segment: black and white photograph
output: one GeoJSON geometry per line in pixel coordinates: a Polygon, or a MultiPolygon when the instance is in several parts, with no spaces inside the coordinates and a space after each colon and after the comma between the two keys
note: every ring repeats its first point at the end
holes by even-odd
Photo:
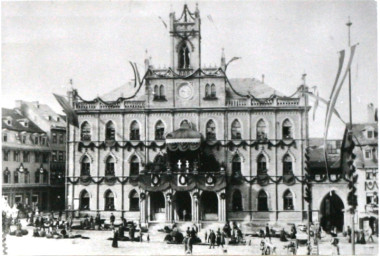
{"type": "Polygon", "coordinates": [[[378,255],[379,220],[378,215],[378,26],[376,1],[237,0],[214,1],[208,0],[52,1],[1,1],[1,65],[2,163],[1,167],[2,255],[378,255]]]}

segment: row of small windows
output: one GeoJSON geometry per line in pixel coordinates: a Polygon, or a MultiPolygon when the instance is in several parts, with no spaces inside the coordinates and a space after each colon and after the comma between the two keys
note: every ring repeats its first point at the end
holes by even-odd
{"type": "MultiPolygon", "coordinates": [[[[260,119],[257,124],[256,135],[257,140],[263,140],[267,139],[267,126],[264,120],[260,119]]],[[[242,139],[242,128],[241,123],[236,118],[231,125],[231,139],[242,139]]],[[[283,122],[282,129],[282,139],[293,139],[293,130],[291,122],[287,119],[283,122]]],[[[206,125],[206,140],[216,140],[216,126],[213,120],[209,120],[206,125]]],[[[81,141],[91,141],[91,128],[88,122],[84,122],[81,126],[81,141]]],[[[140,127],[137,121],[132,121],[130,128],[130,140],[140,140],[140,127]]],[[[165,127],[163,122],[160,119],[155,126],[155,140],[164,140],[165,127]]],[[[115,140],[115,126],[113,122],[109,121],[106,126],[105,136],[106,140],[115,140]]]]}
{"type": "MultiPolygon", "coordinates": [[[[47,138],[43,136],[33,135],[29,135],[29,137],[32,143],[35,145],[47,145],[47,138]]],[[[15,137],[16,141],[20,141],[23,144],[27,144],[27,138],[28,136],[25,134],[15,134],[15,137]]],[[[9,141],[9,137],[8,133],[3,133],[2,137],[2,141],[4,142],[8,142],[9,141]]],[[[62,144],[64,144],[63,139],[62,140],[62,144]]]]}
{"type": "Polygon", "coordinates": [[[65,144],[65,139],[64,134],[62,134],[52,133],[52,144],[65,144]]]}
{"type": "Polygon", "coordinates": [[[216,98],[216,88],[215,84],[210,84],[212,85],[206,84],[205,89],[205,98],[210,99],[216,98]]]}
{"type": "MultiPolygon", "coordinates": [[[[257,163],[256,161],[257,167],[257,175],[263,175],[267,174],[267,162],[266,157],[262,154],[260,154],[257,158],[257,163]]],[[[287,153],[283,158],[283,175],[293,175],[293,162],[291,156],[287,153]]],[[[242,170],[241,157],[237,154],[233,157],[232,162],[232,174],[235,176],[241,176],[242,174],[242,170]]]]}
{"type": "MultiPolygon", "coordinates": [[[[260,190],[257,197],[257,210],[260,211],[267,211],[269,210],[268,203],[268,197],[267,193],[263,190],[260,190]]],[[[232,199],[232,210],[235,211],[241,211],[243,210],[242,197],[241,191],[237,189],[233,192],[232,199]]],[[[290,190],[286,190],[283,194],[283,210],[294,210],[294,204],[293,195],[291,191],[290,190]]]]}
{"type": "MultiPolygon", "coordinates": [[[[104,210],[107,211],[114,211],[115,209],[115,199],[114,201],[115,196],[111,190],[107,190],[104,194],[104,200],[105,198],[104,210]]],[[[138,211],[140,210],[139,203],[139,195],[136,190],[132,190],[129,194],[129,211],[138,211]]],[[[80,194],[80,204],[79,206],[80,210],[90,210],[90,197],[89,193],[85,190],[82,190],[80,194]]]]}
{"type": "MultiPolygon", "coordinates": [[[[233,176],[242,176],[242,164],[241,157],[237,154],[233,158],[231,167],[233,176]]],[[[257,175],[263,175],[267,174],[267,162],[266,157],[261,153],[257,158],[257,175]]],[[[283,158],[283,175],[293,175],[293,162],[291,157],[288,153],[283,158]]],[[[111,176],[115,176],[115,160],[113,156],[108,156],[105,162],[105,175],[111,176]]],[[[130,160],[130,175],[133,176],[139,175],[140,169],[139,158],[135,155],[133,155],[130,160]]],[[[81,176],[90,176],[90,164],[91,162],[88,156],[85,155],[82,159],[81,164],[81,176]]],[[[153,160],[157,164],[161,164],[165,161],[163,156],[159,155],[153,160]]]]}
{"type": "MultiPolygon", "coordinates": [[[[13,175],[13,184],[26,183],[30,183],[30,173],[28,172],[20,173],[17,171],[15,171],[13,175]],[[23,182],[21,179],[22,175],[23,177],[23,182]]],[[[43,173],[40,173],[40,171],[36,171],[34,174],[34,183],[40,183],[40,182],[44,183],[48,183],[48,174],[45,170],[43,173]]],[[[3,183],[6,184],[10,184],[11,182],[11,172],[7,171],[9,172],[3,172],[3,183]]]]}
{"type": "Polygon", "coordinates": [[[161,86],[155,85],[154,88],[154,98],[152,99],[157,100],[166,100],[165,94],[165,90],[164,85],[159,85],[161,86]]]}
{"type": "MultiPolygon", "coordinates": [[[[17,151],[7,150],[3,150],[3,161],[11,161],[11,153],[13,153],[13,161],[16,162],[32,162],[31,152],[27,151],[17,151]]],[[[49,161],[49,153],[34,152],[34,162],[37,163],[48,163],[49,161]]]]}

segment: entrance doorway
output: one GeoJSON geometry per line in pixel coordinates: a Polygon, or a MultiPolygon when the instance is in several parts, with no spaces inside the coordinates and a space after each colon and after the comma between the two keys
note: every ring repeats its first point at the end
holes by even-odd
{"type": "Polygon", "coordinates": [[[203,191],[202,193],[200,203],[201,201],[201,218],[202,220],[217,221],[218,219],[218,200],[217,196],[215,192],[207,191],[203,191]]]}
{"type": "Polygon", "coordinates": [[[322,229],[328,233],[330,233],[331,230],[336,227],[338,232],[342,232],[343,231],[344,221],[344,206],[343,202],[339,196],[334,192],[336,191],[330,191],[323,199],[320,208],[321,217],[320,221],[322,229]]]}
{"type": "Polygon", "coordinates": [[[155,221],[164,221],[165,219],[165,200],[164,196],[162,192],[151,192],[150,195],[150,216],[151,216],[150,220],[155,221]]]}
{"type": "Polygon", "coordinates": [[[175,193],[174,199],[175,207],[175,211],[179,221],[191,221],[192,217],[191,212],[192,214],[191,202],[191,198],[189,192],[183,191],[179,191],[175,193]]]}

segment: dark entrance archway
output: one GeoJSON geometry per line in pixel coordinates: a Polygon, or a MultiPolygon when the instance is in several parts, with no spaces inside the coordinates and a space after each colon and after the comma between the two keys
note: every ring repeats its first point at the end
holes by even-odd
{"type": "Polygon", "coordinates": [[[218,200],[217,196],[215,192],[207,191],[203,191],[201,195],[200,203],[201,217],[202,220],[211,220],[215,221],[218,220],[218,200]]]}
{"type": "Polygon", "coordinates": [[[191,215],[192,211],[191,204],[192,204],[191,199],[189,192],[183,191],[177,191],[174,196],[175,210],[176,213],[179,221],[191,221],[192,216],[191,215]]]}
{"type": "Polygon", "coordinates": [[[162,192],[151,192],[150,195],[150,216],[151,216],[150,220],[155,221],[160,221],[165,220],[165,200],[164,196],[162,192]]]}
{"type": "Polygon", "coordinates": [[[343,230],[344,224],[344,206],[343,202],[339,196],[334,192],[336,191],[331,191],[324,197],[321,203],[320,210],[321,217],[320,222],[321,226],[323,230],[329,233],[332,229],[332,228],[336,227],[339,233],[343,230]]]}

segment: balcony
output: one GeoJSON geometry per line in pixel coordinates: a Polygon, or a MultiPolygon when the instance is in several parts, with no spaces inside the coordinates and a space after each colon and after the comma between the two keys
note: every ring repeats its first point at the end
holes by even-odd
{"type": "Polygon", "coordinates": [[[130,101],[126,100],[123,102],[124,101],[119,102],[115,102],[108,104],[106,104],[102,102],[95,102],[91,103],[83,102],[78,102],[74,103],[74,108],[77,110],[104,110],[125,109],[141,109],[145,107],[145,101],[130,101]]]}

